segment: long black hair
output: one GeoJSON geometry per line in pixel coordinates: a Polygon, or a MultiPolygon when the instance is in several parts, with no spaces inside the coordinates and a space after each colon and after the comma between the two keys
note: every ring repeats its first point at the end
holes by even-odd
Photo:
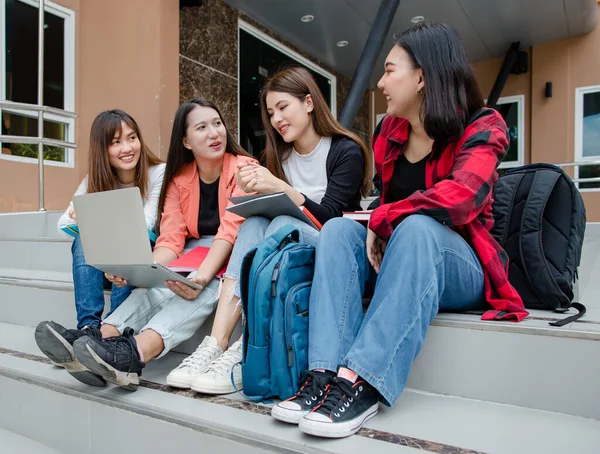
{"type": "Polygon", "coordinates": [[[434,141],[433,157],[438,157],[450,142],[462,136],[470,118],[476,111],[483,107],[483,99],[460,38],[453,28],[447,24],[432,22],[422,22],[399,34],[394,35],[394,42],[407,52],[414,69],[421,69],[424,77],[423,99],[420,111],[420,119],[426,132],[434,141]]]}
{"type": "Polygon", "coordinates": [[[160,223],[166,197],[167,188],[174,177],[181,172],[184,167],[195,159],[192,151],[183,145],[183,139],[186,135],[188,124],[188,116],[191,111],[198,107],[208,107],[214,109],[219,116],[225,128],[227,142],[225,152],[234,155],[239,155],[250,156],[238,143],[230,131],[221,113],[215,104],[203,98],[199,97],[191,99],[185,103],[181,104],[176,112],[171,135],[166,165],[158,206],[156,226],[154,230],[158,235],[160,230],[160,223]]]}

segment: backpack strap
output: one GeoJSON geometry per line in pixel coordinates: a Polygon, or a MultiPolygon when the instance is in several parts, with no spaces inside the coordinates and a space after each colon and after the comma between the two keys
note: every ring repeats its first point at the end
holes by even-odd
{"type": "Polygon", "coordinates": [[[550,308],[565,308],[569,306],[569,299],[560,288],[553,278],[543,252],[542,241],[542,232],[543,214],[548,200],[558,180],[562,175],[558,172],[547,172],[541,171],[534,174],[533,181],[527,199],[521,223],[520,242],[520,252],[525,274],[532,288],[540,299],[545,304],[550,308]],[[556,295],[563,295],[558,299],[556,295]]]}
{"type": "Polygon", "coordinates": [[[291,241],[295,242],[299,242],[299,232],[297,228],[291,224],[289,224],[282,227],[269,237],[265,239],[271,247],[275,248],[279,248],[282,243],[286,243],[291,241]]]}
{"type": "Polygon", "coordinates": [[[558,320],[554,322],[549,322],[549,325],[557,327],[561,327],[578,319],[585,315],[586,311],[586,307],[578,302],[573,302],[569,307],[576,309],[578,313],[568,317],[564,319],[558,320]]]}

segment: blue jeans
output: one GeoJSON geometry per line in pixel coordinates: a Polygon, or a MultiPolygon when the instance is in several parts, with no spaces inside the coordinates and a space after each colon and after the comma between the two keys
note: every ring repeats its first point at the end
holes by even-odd
{"type": "Polygon", "coordinates": [[[118,288],[105,279],[103,272],[91,266],[86,263],[80,237],[77,235],[72,244],[72,264],[75,299],[75,303],[78,323],[76,328],[80,329],[87,325],[94,325],[99,326],[101,322],[101,317],[104,310],[104,292],[105,286],[112,289],[110,310],[109,314],[113,312],[133,291],[134,287],[128,286],[118,288]]]}
{"type": "Polygon", "coordinates": [[[394,231],[387,245],[379,274],[375,273],[367,258],[365,243],[367,228],[355,221],[341,218],[330,220],[322,229],[317,250],[315,271],[310,300],[309,327],[309,368],[336,371],[339,366],[347,367],[357,373],[379,391],[385,404],[392,405],[404,389],[413,362],[421,348],[429,325],[440,310],[460,311],[484,308],[484,278],[481,264],[477,255],[461,236],[428,216],[412,215],[404,220],[394,231]],[[367,284],[374,285],[374,295],[364,316],[362,298],[367,284]]]}
{"type": "Polygon", "coordinates": [[[251,217],[244,221],[239,230],[224,277],[232,279],[238,282],[234,290],[235,296],[240,297],[240,293],[239,282],[242,262],[245,255],[256,246],[265,238],[273,234],[285,225],[291,224],[299,230],[299,241],[316,247],[319,236],[319,231],[305,223],[293,217],[284,215],[276,217],[272,220],[262,217],[251,217]]]}

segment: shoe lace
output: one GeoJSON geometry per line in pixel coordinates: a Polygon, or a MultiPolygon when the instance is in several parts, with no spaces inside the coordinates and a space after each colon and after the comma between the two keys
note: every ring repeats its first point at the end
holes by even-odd
{"type": "Polygon", "coordinates": [[[324,392],[328,387],[332,380],[332,379],[323,373],[313,371],[305,370],[301,373],[305,375],[305,379],[300,388],[296,393],[296,398],[305,400],[307,405],[310,405],[311,401],[315,401],[322,398],[324,396],[324,392]]]}
{"type": "Polygon", "coordinates": [[[128,374],[134,369],[134,360],[140,357],[135,344],[134,345],[133,333],[131,332],[122,334],[124,335],[103,339],[107,344],[107,348],[112,354],[116,362],[117,358],[121,356],[126,356],[130,358],[128,374]]]}
{"type": "Polygon", "coordinates": [[[234,366],[241,361],[241,353],[237,350],[228,349],[220,356],[212,362],[207,371],[207,373],[212,371],[219,375],[229,374],[234,366]]]}
{"type": "Polygon", "coordinates": [[[328,414],[339,407],[344,406],[344,398],[347,398],[348,402],[351,403],[357,394],[348,381],[337,377],[333,378],[332,383],[319,407],[315,411],[325,414],[328,414]]]}
{"type": "Polygon", "coordinates": [[[83,331],[88,337],[92,338],[101,339],[102,337],[100,329],[96,326],[92,325],[89,325],[84,327],[81,331],[83,331]]]}
{"type": "Polygon", "coordinates": [[[214,357],[214,353],[218,351],[218,347],[214,346],[200,345],[192,354],[183,360],[180,366],[181,368],[185,367],[189,367],[194,370],[201,369],[204,364],[214,357]]]}

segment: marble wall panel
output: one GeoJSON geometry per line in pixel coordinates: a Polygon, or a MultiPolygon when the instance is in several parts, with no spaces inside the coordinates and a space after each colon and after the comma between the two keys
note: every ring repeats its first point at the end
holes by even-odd
{"type": "MultiPolygon", "coordinates": [[[[337,79],[337,108],[340,113],[351,83],[351,78],[341,75],[306,53],[298,49],[282,38],[233,8],[222,0],[203,0],[200,6],[182,8],[180,12],[180,100],[184,101],[192,96],[201,95],[214,101],[222,111],[223,115],[233,131],[237,131],[237,97],[238,43],[237,21],[239,17],[326,70],[334,74],[337,79]]],[[[368,94],[365,94],[360,108],[351,128],[368,144],[370,140],[371,132],[369,126],[370,107],[368,94]]]]}

